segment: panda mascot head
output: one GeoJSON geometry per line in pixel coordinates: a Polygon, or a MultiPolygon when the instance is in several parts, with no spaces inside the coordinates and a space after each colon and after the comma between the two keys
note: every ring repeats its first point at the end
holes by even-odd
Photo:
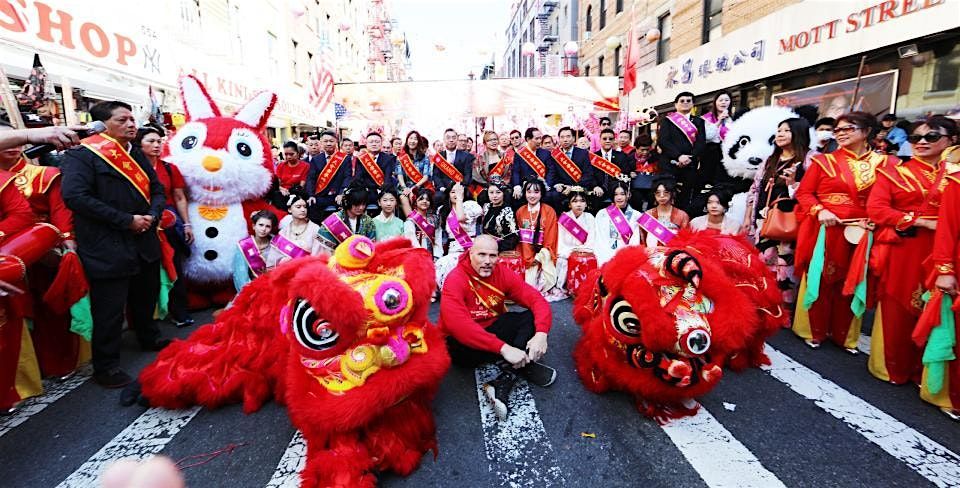
{"type": "Polygon", "coordinates": [[[768,106],[750,110],[738,118],[731,124],[722,145],[722,160],[725,171],[730,177],[752,180],[774,150],[774,139],[779,123],[787,119],[798,117],[798,114],[789,108],[776,106],[768,106]]]}

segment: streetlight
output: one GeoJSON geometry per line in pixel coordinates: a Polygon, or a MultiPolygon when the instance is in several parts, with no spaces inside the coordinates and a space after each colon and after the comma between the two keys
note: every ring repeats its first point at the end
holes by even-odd
{"type": "Polygon", "coordinates": [[[579,46],[576,41],[571,40],[565,43],[563,47],[564,57],[563,59],[564,63],[563,75],[576,76],[578,75],[577,59],[579,46]]]}

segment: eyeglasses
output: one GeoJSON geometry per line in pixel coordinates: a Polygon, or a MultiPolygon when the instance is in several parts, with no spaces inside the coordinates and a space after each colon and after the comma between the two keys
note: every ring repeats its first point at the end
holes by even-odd
{"type": "Polygon", "coordinates": [[[600,139],[603,141],[612,141],[615,139],[611,137],[605,137],[600,139]]]}
{"type": "Polygon", "coordinates": [[[496,142],[499,140],[497,139],[488,139],[483,141],[486,143],[492,142],[496,142]]]}
{"type": "Polygon", "coordinates": [[[915,144],[923,140],[929,143],[934,143],[938,141],[946,135],[936,132],[929,132],[921,136],[922,135],[910,135],[906,138],[911,144],[915,144]]]}
{"type": "Polygon", "coordinates": [[[833,134],[837,135],[844,134],[848,134],[854,131],[863,129],[860,127],[850,125],[852,126],[837,127],[833,129],[833,134]]]}

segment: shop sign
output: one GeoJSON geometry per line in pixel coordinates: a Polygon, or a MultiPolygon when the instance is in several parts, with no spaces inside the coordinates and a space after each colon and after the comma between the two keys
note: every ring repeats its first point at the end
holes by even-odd
{"type": "Polygon", "coordinates": [[[714,72],[721,73],[730,71],[734,69],[742,69],[749,62],[762,62],[764,58],[764,40],[759,40],[744,49],[736,49],[732,51],[722,52],[718,55],[705,58],[696,65],[693,58],[687,57],[680,66],[679,70],[675,67],[671,67],[667,74],[665,87],[669,89],[679,84],[690,84],[694,79],[694,75],[700,79],[709,78],[714,72]]]}
{"type": "Polygon", "coordinates": [[[40,50],[49,51],[99,66],[154,79],[164,78],[166,60],[164,44],[157,31],[148,26],[121,20],[137,18],[136,14],[142,7],[139,2],[111,2],[110,7],[104,7],[98,2],[72,2],[65,0],[32,1],[22,0],[0,0],[0,38],[40,50]]]}

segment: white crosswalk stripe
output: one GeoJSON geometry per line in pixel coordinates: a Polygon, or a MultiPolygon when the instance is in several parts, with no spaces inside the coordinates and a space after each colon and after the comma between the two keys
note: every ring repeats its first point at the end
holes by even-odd
{"type": "Polygon", "coordinates": [[[785,486],[776,476],[765,468],[756,457],[725,428],[709,411],[702,407],[695,416],[674,420],[662,426],[666,433],[707,485],[713,488],[776,488],[785,486]]]}
{"type": "Polygon", "coordinates": [[[25,400],[14,413],[8,416],[0,416],[0,437],[26,421],[32,416],[37,414],[88,380],[92,373],[92,369],[87,366],[77,371],[74,375],[63,381],[44,381],[44,394],[25,400]]]}
{"type": "Polygon", "coordinates": [[[143,459],[162,450],[185,425],[200,411],[200,406],[182,410],[168,410],[160,408],[150,408],[98,451],[62,482],[58,486],[58,488],[71,488],[94,487],[103,468],[112,461],[124,458],[143,459]]]}
{"type": "Polygon", "coordinates": [[[850,393],[784,354],[767,345],[766,352],[772,363],[764,368],[770,375],[789,386],[795,392],[812,401],[823,410],[844,422],[860,434],[937,486],[942,487],[960,487],[960,456],[869,403],[850,393]]]}
{"type": "Polygon", "coordinates": [[[529,386],[526,381],[518,380],[512,391],[509,403],[510,409],[508,417],[503,421],[499,421],[493,408],[487,400],[483,390],[483,384],[496,378],[500,371],[495,365],[485,365],[476,369],[475,373],[485,451],[491,471],[496,473],[500,486],[520,487],[533,486],[564,486],[566,482],[542,422],[529,386]]]}
{"type": "Polygon", "coordinates": [[[265,488],[297,488],[300,484],[299,474],[305,466],[307,446],[301,432],[297,431],[282,456],[275,471],[270,480],[267,484],[265,488]]]}

